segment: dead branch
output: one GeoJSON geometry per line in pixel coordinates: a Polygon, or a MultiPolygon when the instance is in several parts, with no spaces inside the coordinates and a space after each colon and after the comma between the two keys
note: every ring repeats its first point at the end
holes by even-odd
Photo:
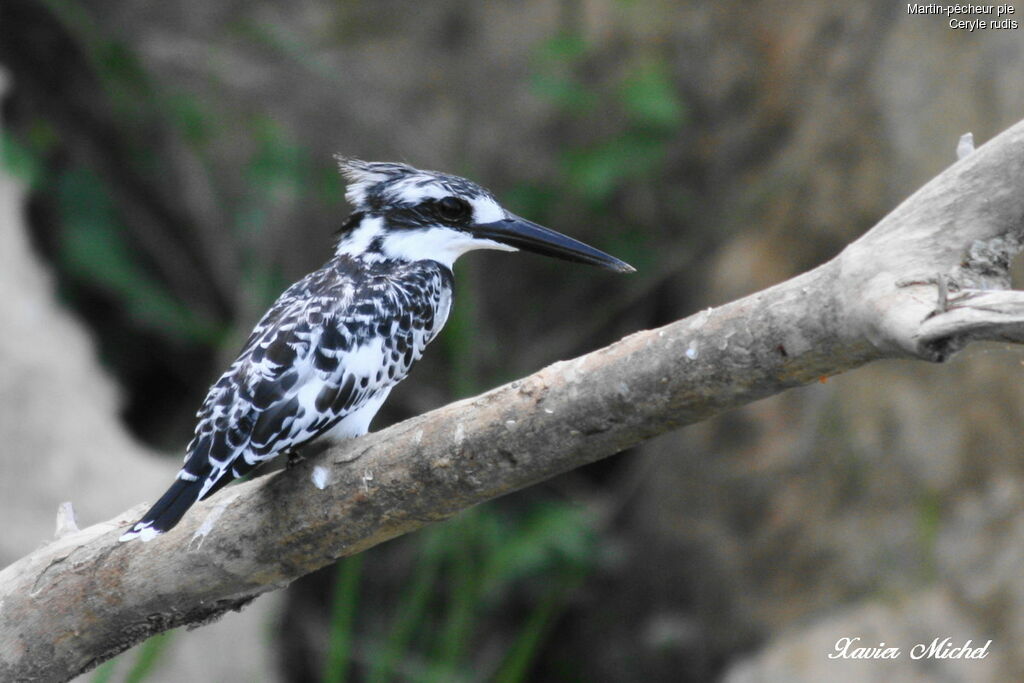
{"type": "Polygon", "coordinates": [[[67,680],[149,636],[180,625],[199,625],[340,558],[452,515],[471,506],[620,451],[653,436],[782,391],[889,356],[942,361],[973,340],[1024,341],[1024,292],[1009,290],[1008,262],[1021,248],[1024,225],[1024,121],[947,169],[829,263],[777,286],[655,330],[639,332],[599,351],[548,367],[531,376],[329,450],[297,468],[228,489],[194,509],[176,529],[151,543],[117,543],[120,526],[137,517],[138,509],[60,539],[0,571],[0,680],[67,680]],[[322,489],[311,483],[315,467],[318,474],[322,489]]]}

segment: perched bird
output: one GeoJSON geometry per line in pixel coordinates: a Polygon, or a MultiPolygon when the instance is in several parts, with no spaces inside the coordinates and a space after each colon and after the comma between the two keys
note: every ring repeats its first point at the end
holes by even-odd
{"type": "Polygon", "coordinates": [[[603,252],[505,211],[488,191],[464,178],[396,163],[373,163],[338,157],[348,183],[346,197],[355,209],[343,226],[332,259],[287,289],[257,324],[236,360],[211,388],[197,415],[198,423],[175,482],[140,520],[119,538],[149,540],[175,526],[188,508],[263,462],[319,437],[341,440],[362,435],[396,383],[402,380],[446,322],[452,301],[454,260],[473,249],[523,250],[629,273],[633,267],[603,252]]]}

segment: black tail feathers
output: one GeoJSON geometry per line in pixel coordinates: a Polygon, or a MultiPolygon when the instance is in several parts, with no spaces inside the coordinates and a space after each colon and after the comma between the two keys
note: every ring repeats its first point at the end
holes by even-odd
{"type": "Polygon", "coordinates": [[[138,537],[146,541],[173,528],[180,520],[188,509],[197,501],[204,484],[205,477],[192,481],[178,479],[172,485],[140,520],[134,524],[119,538],[122,542],[131,540],[138,537]]]}

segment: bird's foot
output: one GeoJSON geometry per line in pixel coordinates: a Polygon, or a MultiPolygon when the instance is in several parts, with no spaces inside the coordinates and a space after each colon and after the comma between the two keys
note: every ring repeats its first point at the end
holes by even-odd
{"type": "Polygon", "coordinates": [[[287,451],[286,469],[291,469],[297,466],[305,459],[299,452],[294,450],[287,451]]]}

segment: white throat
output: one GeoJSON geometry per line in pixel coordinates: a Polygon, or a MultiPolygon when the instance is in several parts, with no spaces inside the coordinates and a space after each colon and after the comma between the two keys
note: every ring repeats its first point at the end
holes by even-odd
{"type": "Polygon", "coordinates": [[[515,252],[516,248],[490,240],[475,238],[467,233],[447,228],[420,228],[390,234],[384,238],[382,250],[387,258],[413,261],[430,259],[441,263],[450,269],[458,257],[471,250],[486,249],[515,252]]]}

